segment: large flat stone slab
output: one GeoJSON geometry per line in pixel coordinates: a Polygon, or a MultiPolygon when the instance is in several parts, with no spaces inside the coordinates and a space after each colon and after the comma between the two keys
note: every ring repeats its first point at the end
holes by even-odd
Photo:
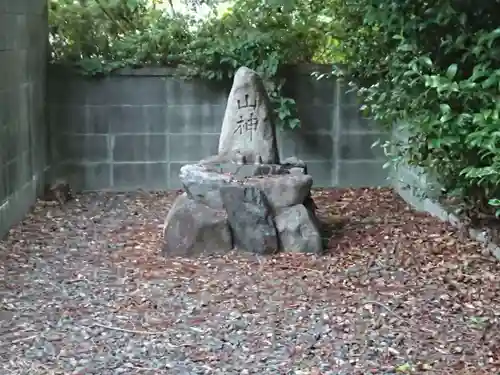
{"type": "Polygon", "coordinates": [[[221,187],[233,184],[234,183],[234,179],[230,173],[223,173],[213,170],[208,170],[205,166],[194,164],[189,164],[181,167],[180,171],[179,178],[188,196],[192,199],[208,206],[214,209],[222,209],[223,207],[220,192],[221,187]]]}

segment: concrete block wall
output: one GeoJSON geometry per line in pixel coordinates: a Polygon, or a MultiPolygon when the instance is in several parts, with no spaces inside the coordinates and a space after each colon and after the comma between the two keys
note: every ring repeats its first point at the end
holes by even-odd
{"type": "MultiPolygon", "coordinates": [[[[221,125],[230,87],[196,80],[187,81],[172,77],[169,69],[153,68],[123,71],[106,78],[85,78],[52,66],[49,72],[48,102],[51,131],[57,145],[57,158],[64,161],[60,166],[60,174],[66,174],[77,190],[102,190],[123,191],[139,189],[159,190],[180,188],[178,173],[181,166],[216,153],[221,125]]],[[[343,82],[332,80],[317,80],[309,75],[319,67],[303,66],[287,72],[288,83],[286,89],[287,94],[295,98],[302,123],[301,129],[280,131],[278,141],[281,157],[296,156],[306,161],[317,186],[355,187],[388,185],[387,172],[381,168],[385,160],[381,151],[370,147],[379,137],[385,138],[386,134],[379,131],[374,125],[360,117],[354,94],[347,94],[343,82]]]]}
{"type": "Polygon", "coordinates": [[[6,233],[10,226],[21,219],[34,202],[44,183],[44,177],[50,165],[50,157],[47,145],[49,141],[45,111],[47,44],[47,0],[0,0],[0,238],[6,233]]]}

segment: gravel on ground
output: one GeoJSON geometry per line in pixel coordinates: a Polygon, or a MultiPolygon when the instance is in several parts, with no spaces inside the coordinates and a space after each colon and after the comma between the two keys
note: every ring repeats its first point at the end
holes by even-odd
{"type": "Polygon", "coordinates": [[[163,220],[177,193],[83,194],[61,207],[39,202],[0,244],[0,374],[81,374],[167,374],[171,375],[220,374],[298,375],[381,374],[496,374],[500,372],[500,265],[475,242],[461,237],[451,226],[427,215],[414,212],[390,189],[332,189],[314,191],[328,246],[328,253],[324,256],[289,254],[264,257],[233,253],[222,256],[164,259],[161,254],[163,220]]]}

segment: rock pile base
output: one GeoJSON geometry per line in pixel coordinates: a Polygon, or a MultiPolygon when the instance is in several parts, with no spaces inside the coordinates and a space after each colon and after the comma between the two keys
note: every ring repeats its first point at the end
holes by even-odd
{"type": "Polygon", "coordinates": [[[322,253],[322,242],[310,190],[312,186],[312,177],[304,173],[305,165],[302,161],[292,158],[280,165],[272,164],[255,165],[228,163],[189,164],[182,167],[179,176],[186,192],[177,198],[166,219],[164,230],[164,255],[188,256],[205,253],[220,253],[227,252],[235,248],[259,254],[271,254],[280,251],[315,253],[322,253]]]}
{"type": "Polygon", "coordinates": [[[166,218],[164,232],[165,243],[164,254],[183,256],[205,253],[226,252],[234,248],[261,254],[267,254],[283,251],[318,253],[322,252],[322,243],[315,211],[315,206],[310,193],[313,181],[304,162],[294,157],[280,162],[276,134],[273,109],[261,78],[256,72],[246,67],[240,67],[235,75],[223,121],[217,154],[194,164],[183,165],[179,177],[185,191],[177,200],[166,218]]]}

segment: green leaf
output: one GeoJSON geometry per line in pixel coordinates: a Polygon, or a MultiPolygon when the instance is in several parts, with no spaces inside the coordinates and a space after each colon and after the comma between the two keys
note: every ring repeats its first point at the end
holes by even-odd
{"type": "Polygon", "coordinates": [[[413,49],[414,49],[412,45],[408,44],[401,44],[403,45],[399,45],[398,48],[399,51],[408,52],[413,51],[413,49]]]}
{"type": "Polygon", "coordinates": [[[429,67],[432,67],[433,64],[431,58],[427,56],[422,57],[422,59],[423,63],[429,67]]]}
{"type": "Polygon", "coordinates": [[[451,64],[448,68],[446,74],[447,77],[451,80],[453,80],[456,75],[458,67],[457,64],[451,64]]]}
{"type": "Polygon", "coordinates": [[[447,114],[451,112],[451,108],[449,104],[440,104],[440,108],[441,112],[447,114]]]}

